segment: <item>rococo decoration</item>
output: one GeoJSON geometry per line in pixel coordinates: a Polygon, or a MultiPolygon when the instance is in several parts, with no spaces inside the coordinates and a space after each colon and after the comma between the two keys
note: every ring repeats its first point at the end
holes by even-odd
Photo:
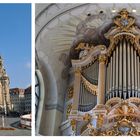
{"type": "Polygon", "coordinates": [[[73,73],[71,71],[71,85],[74,87],[69,89],[68,94],[68,99],[67,104],[69,104],[67,109],[67,119],[70,123],[70,127],[63,130],[63,133],[70,135],[95,136],[136,136],[140,135],[140,69],[140,30],[136,23],[136,19],[126,9],[122,9],[112,20],[112,24],[110,25],[110,29],[104,33],[104,37],[109,41],[109,45],[97,44],[93,42],[86,42],[82,41],[73,49],[78,53],[78,58],[71,60],[73,73]]]}

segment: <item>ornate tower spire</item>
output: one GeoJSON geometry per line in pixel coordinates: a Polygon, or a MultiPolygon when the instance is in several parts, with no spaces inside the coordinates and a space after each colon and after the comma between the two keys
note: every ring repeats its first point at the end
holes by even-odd
{"type": "Polygon", "coordinates": [[[11,107],[10,102],[9,87],[9,78],[6,73],[6,69],[5,71],[3,64],[3,60],[1,56],[0,57],[0,111],[3,111],[7,114],[11,107]]]}

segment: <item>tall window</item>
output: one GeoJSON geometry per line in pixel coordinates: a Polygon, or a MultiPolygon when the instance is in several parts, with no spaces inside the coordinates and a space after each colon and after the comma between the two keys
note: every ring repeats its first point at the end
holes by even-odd
{"type": "Polygon", "coordinates": [[[35,119],[37,116],[38,108],[39,104],[40,92],[40,86],[39,79],[36,73],[35,75],[35,119]]]}

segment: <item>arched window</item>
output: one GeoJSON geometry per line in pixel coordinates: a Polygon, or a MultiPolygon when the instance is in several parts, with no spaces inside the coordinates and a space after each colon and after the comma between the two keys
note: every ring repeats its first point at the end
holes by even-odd
{"type": "Polygon", "coordinates": [[[44,83],[41,71],[38,69],[36,69],[35,72],[35,122],[36,130],[36,134],[39,134],[39,130],[41,122],[42,116],[43,107],[44,97],[44,83]]]}
{"type": "Polygon", "coordinates": [[[35,74],[35,119],[37,119],[37,114],[39,105],[40,93],[40,87],[39,78],[36,72],[35,74]]]}

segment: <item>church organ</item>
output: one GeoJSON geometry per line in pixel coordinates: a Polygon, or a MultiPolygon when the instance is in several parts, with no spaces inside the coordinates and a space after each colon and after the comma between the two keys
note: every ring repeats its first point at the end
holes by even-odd
{"type": "Polygon", "coordinates": [[[77,59],[71,60],[73,71],[73,75],[71,92],[72,96],[68,100],[66,107],[68,109],[67,114],[67,119],[71,128],[62,131],[67,131],[67,135],[93,135],[91,136],[102,135],[140,135],[140,125],[139,127],[140,119],[140,55],[140,31],[139,27],[135,23],[136,19],[125,9],[122,9],[118,14],[113,20],[113,25],[104,35],[110,42],[108,46],[101,44],[95,46],[87,42],[80,42],[74,51],[79,51],[79,58],[77,59]]]}

